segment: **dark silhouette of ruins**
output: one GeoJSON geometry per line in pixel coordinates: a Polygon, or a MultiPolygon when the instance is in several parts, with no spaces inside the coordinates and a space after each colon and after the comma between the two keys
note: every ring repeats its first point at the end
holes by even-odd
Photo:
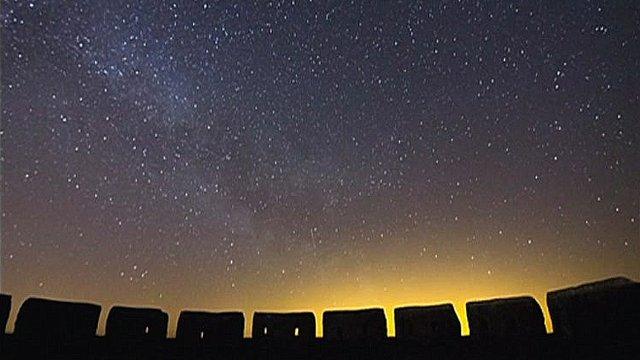
{"type": "Polygon", "coordinates": [[[245,321],[243,312],[223,312],[219,313],[186,311],[182,311],[179,316],[176,334],[176,340],[186,345],[214,345],[219,343],[228,344],[236,344],[241,342],[244,334],[244,323],[245,321]]]}
{"type": "Polygon", "coordinates": [[[164,339],[166,337],[168,322],[168,314],[159,309],[145,308],[136,308],[119,306],[115,306],[110,309],[107,319],[105,333],[106,337],[111,341],[116,342],[133,342],[156,341],[164,339]]]}
{"type": "Polygon", "coordinates": [[[379,308],[373,309],[334,311],[325,311],[323,314],[323,336],[326,340],[331,341],[375,340],[384,339],[387,335],[387,330],[385,314],[383,309],[379,308]]]}
{"type": "Polygon", "coordinates": [[[94,337],[96,333],[101,307],[96,304],[68,302],[36,298],[29,298],[21,305],[15,324],[14,335],[22,339],[31,341],[64,342],[68,343],[80,341],[85,341],[94,337]]]}
{"type": "Polygon", "coordinates": [[[467,316],[469,324],[470,336],[479,337],[486,339],[496,339],[513,338],[518,339],[536,336],[542,336],[546,334],[543,313],[535,298],[526,296],[528,297],[519,297],[496,299],[482,301],[468,302],[466,305],[467,316]]]}
{"type": "Polygon", "coordinates": [[[640,341],[640,288],[640,284],[625,278],[618,277],[566,289],[552,291],[547,294],[547,302],[554,326],[554,333],[565,338],[576,338],[581,340],[614,338],[622,340],[627,339],[640,341]]]}
{"type": "Polygon", "coordinates": [[[253,339],[272,340],[307,340],[315,338],[315,315],[311,312],[285,313],[273,313],[255,312],[253,317],[252,336],[253,339]]]}
{"type": "Polygon", "coordinates": [[[4,333],[5,331],[9,316],[11,307],[11,296],[3,294],[0,294],[0,333],[4,333]]]}
{"type": "MultiPolygon", "coordinates": [[[[388,337],[384,309],[325,311],[322,316],[323,337],[316,337],[316,319],[312,312],[284,313],[255,312],[253,316],[252,338],[244,338],[245,316],[240,312],[225,312],[217,313],[186,311],[180,312],[175,339],[167,337],[168,314],[159,309],[135,308],[115,306],[108,311],[105,336],[96,336],[97,325],[101,310],[100,305],[34,298],[27,299],[19,308],[13,333],[0,332],[0,358],[5,359],[227,359],[285,359],[289,358],[312,359],[388,359],[434,358],[439,359],[509,359],[513,358],[554,359],[640,359],[640,284],[625,278],[612,278],[575,287],[551,291],[547,295],[547,302],[555,332],[547,335],[541,307],[535,299],[526,296],[476,301],[465,304],[471,335],[461,336],[460,321],[451,304],[399,307],[394,310],[396,337],[388,337]]],[[[4,329],[11,310],[11,297],[3,294],[0,298],[0,325],[4,329]]]]}
{"type": "Polygon", "coordinates": [[[396,308],[394,312],[396,334],[396,338],[435,342],[440,341],[449,341],[461,336],[461,325],[457,315],[452,304],[441,304],[443,305],[425,306],[416,306],[396,308]]]}

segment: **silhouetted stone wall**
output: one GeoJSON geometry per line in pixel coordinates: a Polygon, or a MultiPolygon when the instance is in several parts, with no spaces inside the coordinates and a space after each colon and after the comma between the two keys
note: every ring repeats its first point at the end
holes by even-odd
{"type": "Polygon", "coordinates": [[[310,339],[315,338],[315,315],[311,312],[285,313],[269,313],[255,312],[253,317],[252,336],[255,339],[272,339],[276,340],[287,339],[310,339]]]}
{"type": "Polygon", "coordinates": [[[115,306],[110,309],[106,324],[106,335],[110,340],[127,342],[136,341],[147,341],[160,340],[165,338],[167,333],[168,315],[159,309],[145,308],[135,308],[129,307],[115,306]]]}
{"type": "Polygon", "coordinates": [[[558,335],[569,338],[577,338],[582,340],[595,339],[608,339],[612,340],[633,338],[640,342],[640,283],[619,277],[549,292],[547,296],[547,303],[552,320],[554,331],[558,335]]]}
{"type": "MultiPolygon", "coordinates": [[[[536,300],[531,297],[518,297],[469,302],[466,306],[471,338],[460,337],[460,323],[452,304],[395,308],[396,337],[400,340],[409,339],[420,341],[401,341],[397,343],[419,347],[432,346],[431,340],[446,347],[456,342],[490,345],[486,349],[494,349],[508,343],[524,346],[522,342],[544,339],[554,346],[557,341],[584,346],[599,344],[610,346],[640,344],[640,284],[625,278],[613,278],[574,287],[552,291],[547,294],[547,301],[556,336],[547,337],[542,310],[536,300]]],[[[193,345],[199,351],[218,351],[215,346],[232,344],[242,346],[253,341],[243,341],[244,327],[244,315],[240,312],[215,313],[183,311],[178,321],[177,341],[162,342],[166,337],[168,315],[159,309],[135,308],[116,306],[110,309],[106,324],[106,339],[95,341],[95,334],[101,309],[99,305],[34,298],[28,298],[20,307],[14,329],[14,334],[1,337],[0,346],[7,341],[15,341],[28,349],[33,346],[51,350],[50,344],[75,351],[79,348],[90,349],[96,344],[106,344],[110,351],[118,348],[125,352],[132,349],[140,354],[151,348],[164,349],[162,344],[175,343],[193,345]]],[[[364,342],[360,349],[370,348],[387,337],[386,317],[382,308],[361,310],[327,311],[323,313],[323,336],[329,349],[343,349],[364,342]]],[[[257,340],[283,340],[272,342],[254,342],[262,349],[290,346],[295,339],[311,340],[315,338],[315,316],[312,312],[289,313],[268,313],[256,312],[253,317],[252,337],[257,340]]],[[[11,297],[3,294],[0,298],[0,325],[5,329],[11,306],[11,297]]],[[[299,349],[316,342],[297,342],[299,349]]]]}
{"type": "Polygon", "coordinates": [[[11,296],[4,294],[0,294],[0,334],[4,334],[10,313],[11,307],[11,296]]]}
{"type": "Polygon", "coordinates": [[[65,342],[90,339],[95,336],[101,309],[99,305],[84,303],[69,302],[38,298],[28,298],[20,307],[15,325],[14,334],[20,338],[36,340],[65,342]]]}
{"type": "Polygon", "coordinates": [[[372,340],[385,338],[387,334],[386,318],[383,309],[379,308],[373,308],[375,309],[328,311],[323,312],[323,337],[328,340],[340,341],[347,340],[365,340],[370,339],[372,340]]]}
{"type": "Polygon", "coordinates": [[[233,343],[242,340],[244,332],[244,324],[245,320],[242,312],[229,312],[215,313],[205,312],[183,311],[180,314],[177,326],[176,337],[180,342],[193,344],[197,343],[202,344],[212,345],[233,343]]]}
{"type": "Polygon", "coordinates": [[[466,303],[466,308],[470,331],[470,335],[478,337],[499,339],[502,338],[522,338],[530,336],[541,336],[546,334],[546,330],[544,322],[544,317],[541,308],[535,299],[529,296],[521,297],[506,298],[472,302],[466,303]]]}
{"type": "Polygon", "coordinates": [[[444,305],[403,307],[394,310],[396,337],[400,339],[407,339],[433,341],[451,340],[461,336],[461,325],[457,315],[452,304],[442,304],[444,305]]]}

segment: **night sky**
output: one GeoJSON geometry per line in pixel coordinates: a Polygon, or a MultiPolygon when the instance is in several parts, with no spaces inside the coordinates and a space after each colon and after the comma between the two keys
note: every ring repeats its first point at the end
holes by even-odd
{"type": "Polygon", "coordinates": [[[170,312],[172,334],[179,309],[244,310],[249,321],[254,310],[308,310],[384,306],[391,325],[393,306],[453,302],[463,321],[466,300],[531,293],[543,304],[546,290],[616,275],[640,279],[640,5],[637,1],[403,2],[290,1],[286,2],[138,1],[2,1],[2,6],[2,291],[13,295],[15,308],[29,295],[100,302],[106,311],[114,303],[160,307],[170,312]]]}

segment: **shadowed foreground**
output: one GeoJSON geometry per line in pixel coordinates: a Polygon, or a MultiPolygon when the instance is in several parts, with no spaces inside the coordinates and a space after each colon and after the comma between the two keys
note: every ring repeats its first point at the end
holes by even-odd
{"type": "MultiPolygon", "coordinates": [[[[546,335],[542,310],[536,300],[530,297],[516,297],[470,302],[466,304],[470,330],[470,336],[460,336],[460,322],[451,304],[395,308],[396,337],[387,337],[386,321],[383,309],[367,309],[347,311],[325,311],[322,317],[324,331],[323,338],[315,338],[315,316],[312,312],[290,313],[254,313],[252,338],[243,338],[245,317],[241,312],[212,313],[184,311],[180,314],[176,338],[166,338],[168,316],[162,310],[116,306],[109,311],[105,336],[95,336],[100,310],[100,305],[29,298],[20,307],[13,334],[4,334],[0,339],[0,358],[5,359],[177,359],[294,358],[327,359],[343,358],[442,359],[518,359],[523,358],[558,359],[640,359],[640,284],[624,278],[613,278],[576,287],[548,292],[547,301],[555,332],[546,335]]],[[[3,294],[0,298],[0,325],[4,330],[11,308],[11,298],[3,294]]]]}

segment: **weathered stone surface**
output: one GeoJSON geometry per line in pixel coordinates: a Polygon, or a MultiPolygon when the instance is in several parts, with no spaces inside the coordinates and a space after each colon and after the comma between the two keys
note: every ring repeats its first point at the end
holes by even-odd
{"type": "Polygon", "coordinates": [[[0,294],[0,334],[4,334],[6,330],[6,327],[10,313],[11,307],[11,296],[4,294],[0,294]]]}
{"type": "Polygon", "coordinates": [[[315,337],[315,315],[311,312],[285,313],[268,313],[256,312],[253,317],[252,336],[255,339],[311,339],[315,337]]]}
{"type": "Polygon", "coordinates": [[[154,340],[165,339],[167,331],[168,315],[160,309],[123,307],[121,306],[115,306],[110,309],[106,324],[106,336],[112,340],[131,341],[154,340]]]}
{"type": "Polygon", "coordinates": [[[79,303],[37,298],[28,298],[21,306],[16,319],[14,333],[18,337],[26,339],[54,341],[66,341],[85,340],[95,336],[101,309],[99,305],[84,303],[79,303]]]}
{"type": "Polygon", "coordinates": [[[353,340],[373,340],[386,338],[387,334],[386,318],[383,309],[379,308],[372,308],[374,309],[326,311],[323,314],[323,337],[328,340],[334,341],[353,340]]]}
{"type": "Polygon", "coordinates": [[[554,333],[566,338],[591,339],[606,339],[615,340],[619,339],[640,338],[640,284],[626,278],[618,277],[554,291],[547,293],[547,302],[553,325],[554,333]]]}
{"type": "Polygon", "coordinates": [[[417,306],[397,308],[394,311],[396,338],[403,339],[410,339],[427,341],[455,339],[461,336],[461,325],[452,304],[441,304],[443,305],[425,306],[417,306]]]}
{"type": "Polygon", "coordinates": [[[182,311],[179,317],[176,334],[176,339],[182,342],[197,343],[212,345],[223,343],[239,342],[243,338],[244,332],[244,315],[240,312],[223,312],[219,313],[186,311],[182,311]]]}
{"type": "Polygon", "coordinates": [[[528,296],[520,297],[506,298],[466,303],[467,316],[469,323],[470,335],[476,337],[493,338],[497,339],[504,338],[524,338],[532,336],[541,336],[546,334],[546,330],[544,322],[544,316],[538,302],[533,298],[528,296]]]}

